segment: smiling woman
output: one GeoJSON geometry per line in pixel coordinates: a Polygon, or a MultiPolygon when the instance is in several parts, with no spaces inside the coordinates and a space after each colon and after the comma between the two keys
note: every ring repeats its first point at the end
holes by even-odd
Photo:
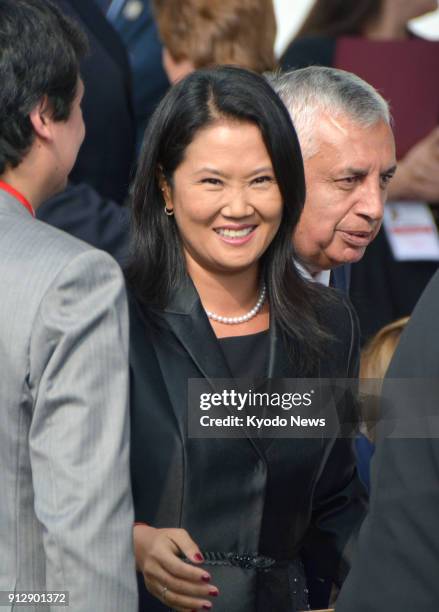
{"type": "Polygon", "coordinates": [[[265,79],[243,69],[225,67],[191,74],[171,89],[156,111],[147,131],[133,191],[133,259],[127,275],[133,295],[131,319],[132,417],[132,480],[137,523],[134,534],[142,611],[211,609],[213,597],[218,612],[294,612],[308,608],[308,600],[303,558],[310,556],[334,581],[341,583],[349,563],[343,553],[352,530],[356,529],[363,516],[362,490],[355,473],[355,460],[349,439],[273,440],[267,445],[243,432],[242,439],[191,439],[187,435],[188,379],[273,378],[305,376],[348,377],[356,375],[358,360],[358,333],[350,307],[325,289],[302,280],[293,264],[292,236],[305,199],[303,164],[297,138],[286,110],[265,79]]]}
{"type": "MultiPolygon", "coordinates": [[[[163,191],[167,208],[174,211],[176,224],[182,241],[187,270],[195,285],[203,292],[203,270],[213,274],[232,274],[253,280],[248,286],[250,301],[253,300],[255,286],[259,278],[259,262],[278,230],[282,216],[282,199],[269,156],[258,127],[251,123],[222,119],[200,131],[187,148],[182,162],[174,173],[172,190],[164,181],[163,191]]],[[[208,291],[202,303],[208,309],[226,308],[227,297],[219,298],[216,291],[208,291]]],[[[240,316],[245,307],[233,303],[229,306],[240,316]]]]}

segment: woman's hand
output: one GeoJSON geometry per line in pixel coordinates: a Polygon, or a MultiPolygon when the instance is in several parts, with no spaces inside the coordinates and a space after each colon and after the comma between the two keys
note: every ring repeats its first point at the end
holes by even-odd
{"type": "Polygon", "coordinates": [[[398,167],[395,175],[389,185],[388,196],[389,200],[418,200],[433,203],[439,203],[439,127],[435,127],[429,134],[410,149],[403,159],[398,162],[398,167]]]}
{"type": "Polygon", "coordinates": [[[165,605],[180,612],[190,612],[196,610],[208,610],[212,608],[212,604],[207,597],[216,597],[219,593],[217,588],[209,584],[210,578],[209,573],[182,560],[181,555],[187,558],[191,563],[198,564],[203,563],[203,558],[198,547],[184,529],[158,529],[142,524],[136,524],[134,528],[134,544],[137,570],[143,574],[146,588],[165,605]]]}

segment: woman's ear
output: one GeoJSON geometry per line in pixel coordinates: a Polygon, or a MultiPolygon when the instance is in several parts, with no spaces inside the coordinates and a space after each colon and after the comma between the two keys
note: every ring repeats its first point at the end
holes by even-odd
{"type": "Polygon", "coordinates": [[[52,140],[52,132],[51,128],[52,122],[49,112],[49,105],[47,96],[44,96],[30,112],[29,117],[34,131],[38,137],[44,140],[52,140]]]}
{"type": "Polygon", "coordinates": [[[159,183],[159,187],[162,193],[166,208],[169,210],[173,210],[173,206],[171,190],[170,186],[163,173],[161,169],[159,171],[159,175],[158,179],[159,183]]]}

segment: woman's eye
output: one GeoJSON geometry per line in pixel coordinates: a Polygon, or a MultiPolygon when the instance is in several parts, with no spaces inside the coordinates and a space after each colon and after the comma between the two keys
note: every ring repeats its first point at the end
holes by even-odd
{"type": "Polygon", "coordinates": [[[211,185],[218,186],[222,185],[222,181],[220,179],[211,177],[208,177],[201,180],[201,183],[211,185]]]}
{"type": "Polygon", "coordinates": [[[261,184],[274,182],[274,178],[273,177],[268,175],[263,175],[265,176],[259,176],[252,180],[253,184],[259,185],[261,184]]]}

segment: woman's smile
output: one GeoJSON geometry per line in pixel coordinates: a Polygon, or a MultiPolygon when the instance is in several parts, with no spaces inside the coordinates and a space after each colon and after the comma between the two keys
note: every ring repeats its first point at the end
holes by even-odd
{"type": "Polygon", "coordinates": [[[248,243],[254,236],[258,225],[250,225],[246,225],[234,226],[226,226],[213,229],[218,235],[223,242],[230,244],[239,246],[248,243]]]}

